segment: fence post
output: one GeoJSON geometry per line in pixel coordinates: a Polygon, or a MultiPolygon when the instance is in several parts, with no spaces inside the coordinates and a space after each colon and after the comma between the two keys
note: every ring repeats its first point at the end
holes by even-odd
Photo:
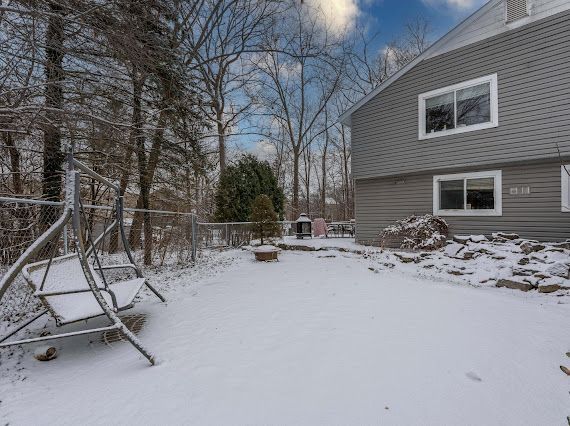
{"type": "Polygon", "coordinates": [[[63,246],[64,251],[64,255],[67,255],[69,250],[68,247],[68,233],[67,224],[66,224],[63,229],[63,242],[64,248],[63,246]]]}
{"type": "Polygon", "coordinates": [[[226,230],[226,243],[229,248],[231,246],[230,242],[230,238],[228,230],[228,225],[227,222],[225,226],[226,230]]]}
{"type": "Polygon", "coordinates": [[[192,214],[191,219],[191,233],[192,231],[191,239],[191,243],[192,245],[191,250],[192,250],[191,254],[191,258],[194,263],[196,259],[197,247],[197,240],[198,242],[197,233],[197,219],[195,214],[192,214]]]}

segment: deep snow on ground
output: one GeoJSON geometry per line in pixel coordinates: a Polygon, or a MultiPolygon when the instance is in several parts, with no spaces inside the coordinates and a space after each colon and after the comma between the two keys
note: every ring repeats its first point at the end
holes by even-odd
{"type": "MultiPolygon", "coordinates": [[[[565,354],[570,348],[568,297],[464,285],[419,277],[409,273],[387,269],[379,257],[329,251],[304,252],[282,251],[279,262],[256,263],[248,251],[231,251],[206,255],[194,268],[149,271],[150,281],[164,290],[169,302],[165,305],[147,295],[130,313],[146,313],[148,322],[139,337],[162,361],[153,368],[127,343],[118,343],[110,347],[100,343],[100,335],[56,341],[60,357],[44,364],[32,359],[33,347],[29,347],[18,357],[0,357],[0,424],[283,424],[486,425],[563,425],[570,412],[570,380],[558,368],[569,361],[565,354]]],[[[90,324],[105,323],[101,318],[90,324]]]]}

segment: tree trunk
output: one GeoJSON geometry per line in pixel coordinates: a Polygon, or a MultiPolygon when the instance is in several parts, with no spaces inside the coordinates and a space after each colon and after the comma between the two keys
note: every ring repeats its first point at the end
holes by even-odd
{"type": "Polygon", "coordinates": [[[12,135],[10,132],[5,132],[3,136],[10,158],[10,168],[12,175],[12,179],[13,193],[17,195],[23,195],[23,191],[21,175],[20,158],[20,154],[14,143],[12,135]]]}
{"type": "Polygon", "coordinates": [[[299,216],[299,160],[300,154],[298,148],[293,148],[293,186],[292,191],[293,189],[292,210],[292,216],[291,220],[296,220],[299,216]]]}
{"type": "Polygon", "coordinates": [[[225,131],[223,123],[223,111],[216,111],[216,116],[218,137],[219,153],[219,157],[220,175],[226,168],[226,150],[225,131]]]}
{"type": "MultiPolygon", "coordinates": [[[[154,179],[154,175],[157,167],[160,156],[162,146],[167,113],[164,108],[160,113],[155,134],[153,139],[153,143],[146,168],[145,176],[150,196],[150,188],[154,179]]],[[[140,245],[142,226],[144,216],[143,212],[136,211],[134,214],[130,233],[129,240],[140,245]]],[[[137,200],[137,209],[144,209],[143,195],[141,191],[137,200]]]]}
{"type": "MultiPolygon", "coordinates": [[[[133,136],[134,130],[131,134],[130,143],[126,147],[123,160],[123,169],[120,180],[119,187],[120,194],[123,196],[127,188],[129,179],[130,163],[133,152],[134,140],[133,136]]],[[[109,246],[109,253],[116,253],[118,250],[119,228],[118,226],[113,229],[110,235],[109,246]]]]}
{"type": "MultiPolygon", "coordinates": [[[[142,128],[142,112],[141,101],[144,78],[139,76],[135,73],[133,80],[133,124],[135,131],[135,141],[138,163],[140,197],[143,210],[148,210],[150,206],[150,185],[148,181],[147,170],[147,158],[145,150],[145,137],[142,128]]],[[[152,225],[150,212],[146,211],[143,215],[144,247],[144,264],[149,266],[152,262],[152,225]]]]}
{"type": "MultiPolygon", "coordinates": [[[[62,189],[62,173],[64,158],[61,145],[60,114],[59,110],[63,109],[63,91],[62,82],[64,78],[64,73],[62,65],[64,54],[64,22],[61,7],[56,3],[50,3],[50,12],[46,34],[46,45],[45,50],[46,54],[45,65],[46,87],[45,93],[46,119],[47,123],[44,128],[43,167],[42,190],[43,199],[51,201],[59,201],[62,189]]],[[[59,215],[58,208],[53,206],[41,206],[40,224],[43,231],[53,224],[59,215]]]]}
{"type": "Polygon", "coordinates": [[[321,192],[320,196],[321,200],[320,199],[321,209],[321,217],[326,218],[326,171],[327,173],[326,167],[326,163],[327,147],[325,146],[322,157],[321,162],[321,171],[322,175],[321,178],[321,192]]]}

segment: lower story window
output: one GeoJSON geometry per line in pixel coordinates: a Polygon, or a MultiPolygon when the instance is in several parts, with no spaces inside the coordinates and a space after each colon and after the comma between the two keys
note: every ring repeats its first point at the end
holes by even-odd
{"type": "Polygon", "coordinates": [[[501,180],[502,174],[500,170],[493,171],[434,176],[433,181],[433,210],[434,214],[442,216],[500,216],[502,213],[501,186],[502,188],[501,180]]]}

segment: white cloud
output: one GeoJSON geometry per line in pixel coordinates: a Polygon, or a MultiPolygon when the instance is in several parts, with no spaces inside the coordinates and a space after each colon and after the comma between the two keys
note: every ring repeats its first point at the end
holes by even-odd
{"type": "Polygon", "coordinates": [[[270,143],[271,142],[261,140],[261,141],[256,142],[251,152],[261,161],[268,161],[273,159],[276,153],[275,146],[270,143]]]}
{"type": "Polygon", "coordinates": [[[327,23],[334,32],[341,32],[351,29],[355,24],[360,11],[358,3],[358,0],[310,0],[310,2],[317,8],[321,10],[327,23]]]}
{"type": "Polygon", "coordinates": [[[430,6],[438,8],[443,7],[450,9],[453,11],[459,10],[464,11],[475,9],[477,7],[479,7],[488,0],[422,0],[423,3],[430,6]]]}

